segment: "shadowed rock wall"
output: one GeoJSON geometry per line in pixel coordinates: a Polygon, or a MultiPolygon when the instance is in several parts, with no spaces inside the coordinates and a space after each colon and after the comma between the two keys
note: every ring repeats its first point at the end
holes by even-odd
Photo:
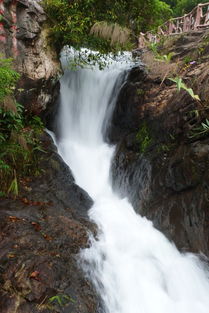
{"type": "Polygon", "coordinates": [[[118,144],[112,166],[113,185],[116,191],[123,196],[128,196],[136,211],[152,220],[155,226],[159,229],[182,250],[205,254],[209,257],[209,136],[209,131],[198,135],[198,130],[208,117],[209,93],[208,77],[209,57],[207,47],[201,33],[194,36],[189,35],[190,45],[180,47],[179,39],[170,46],[170,51],[184,51],[182,59],[179,55],[180,68],[178,74],[182,77],[188,86],[193,88],[194,92],[200,95],[201,102],[196,101],[185,91],[178,92],[176,86],[167,79],[161,84],[162,79],[158,75],[154,76],[149,70],[143,73],[141,69],[133,69],[127,82],[121,90],[113,117],[111,131],[109,135],[110,140],[118,144]],[[201,59],[198,55],[194,56],[194,52],[198,49],[197,38],[200,45],[205,47],[201,59]],[[191,55],[191,64],[185,65],[183,57],[191,55]]]}

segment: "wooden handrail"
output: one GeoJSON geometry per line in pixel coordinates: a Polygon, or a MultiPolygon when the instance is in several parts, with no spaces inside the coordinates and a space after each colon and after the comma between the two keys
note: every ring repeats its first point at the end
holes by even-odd
{"type": "Polygon", "coordinates": [[[209,28],[209,2],[202,4],[201,3],[196,6],[191,12],[184,15],[184,16],[173,18],[168,21],[167,21],[162,25],[158,27],[158,31],[157,33],[152,31],[150,31],[146,33],[145,34],[141,33],[139,39],[139,47],[143,47],[143,46],[147,39],[150,42],[156,42],[158,41],[158,37],[163,35],[166,36],[176,34],[184,33],[192,31],[196,31],[200,29],[204,29],[209,28]],[[204,9],[206,9],[206,13],[205,11],[204,9]]]}

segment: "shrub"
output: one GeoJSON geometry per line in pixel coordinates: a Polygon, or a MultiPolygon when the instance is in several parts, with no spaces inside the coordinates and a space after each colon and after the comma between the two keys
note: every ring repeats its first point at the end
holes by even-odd
{"type": "Polygon", "coordinates": [[[140,146],[140,151],[141,153],[145,153],[150,146],[152,142],[152,138],[151,137],[150,132],[145,122],[144,122],[140,128],[136,136],[136,139],[140,146]]]}
{"type": "Polygon", "coordinates": [[[23,107],[15,101],[14,94],[15,86],[20,76],[17,72],[12,69],[12,59],[1,59],[0,62],[1,65],[0,70],[0,194],[3,195],[9,193],[13,193],[16,197],[18,193],[18,186],[20,179],[26,175],[35,174],[37,171],[37,164],[38,160],[37,155],[37,151],[41,149],[39,139],[39,135],[43,128],[43,125],[39,117],[29,116],[25,116],[23,107]]]}

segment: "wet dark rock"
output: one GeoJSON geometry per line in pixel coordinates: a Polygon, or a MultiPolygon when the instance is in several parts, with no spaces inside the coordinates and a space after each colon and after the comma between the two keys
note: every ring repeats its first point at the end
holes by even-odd
{"type": "Polygon", "coordinates": [[[138,129],[139,118],[138,113],[138,108],[140,104],[144,102],[144,82],[146,78],[146,74],[145,70],[142,66],[138,66],[131,69],[128,75],[127,79],[125,83],[122,87],[118,96],[112,119],[108,136],[111,142],[118,142],[122,136],[138,129]]]}
{"type": "MultiPolygon", "coordinates": [[[[113,117],[112,132],[110,138],[117,146],[112,165],[112,177],[114,189],[123,196],[127,196],[133,205],[136,211],[152,220],[155,226],[160,230],[183,251],[191,251],[209,256],[209,187],[209,141],[207,132],[203,135],[193,135],[208,116],[207,106],[209,102],[208,75],[208,61],[189,67],[183,78],[188,85],[193,82],[194,93],[201,95],[202,105],[191,98],[186,91],[177,92],[176,85],[166,82],[162,83],[140,72],[133,78],[134,82],[127,82],[121,90],[113,117]],[[147,139],[141,143],[137,139],[141,133],[147,139]]],[[[198,42],[202,40],[198,37],[198,42]]]]}
{"type": "Polygon", "coordinates": [[[35,313],[42,312],[47,313],[54,312],[67,313],[71,312],[88,313],[97,311],[98,299],[94,289],[86,278],[80,267],[78,254],[80,250],[89,246],[88,236],[90,232],[96,236],[96,226],[89,221],[87,213],[93,202],[85,192],[75,184],[73,176],[69,169],[57,154],[50,137],[46,134],[42,139],[44,148],[47,149],[47,153],[41,155],[40,166],[43,172],[40,177],[27,179],[22,183],[20,193],[17,199],[1,199],[0,209],[0,313],[35,313]],[[63,297],[63,306],[60,306],[56,299],[52,303],[50,299],[55,296],[63,297]]]}
{"type": "Polygon", "coordinates": [[[190,145],[182,145],[178,149],[174,148],[166,152],[155,149],[145,155],[138,154],[129,150],[122,144],[117,151],[112,165],[113,185],[117,192],[124,196],[128,196],[136,211],[152,220],[155,226],[160,230],[181,249],[198,253],[202,252],[209,257],[209,213],[208,209],[209,195],[209,174],[208,170],[209,160],[209,140],[207,139],[203,142],[196,142],[190,145]]]}
{"type": "Polygon", "coordinates": [[[145,201],[149,195],[150,177],[151,176],[150,169],[150,165],[149,161],[138,154],[134,152],[127,149],[123,141],[120,145],[116,151],[116,153],[112,163],[112,167],[111,172],[113,179],[113,187],[116,192],[122,197],[126,197],[127,195],[132,204],[138,211],[141,209],[143,201],[145,201]]]}

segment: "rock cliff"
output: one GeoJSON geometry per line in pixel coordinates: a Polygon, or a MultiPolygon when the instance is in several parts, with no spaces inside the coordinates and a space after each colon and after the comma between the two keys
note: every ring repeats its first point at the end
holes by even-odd
{"type": "Polygon", "coordinates": [[[42,145],[45,152],[40,152],[39,160],[40,160],[39,168],[43,173],[37,177],[28,177],[22,180],[18,197],[14,199],[8,198],[1,199],[0,214],[0,313],[36,313],[41,312],[46,313],[57,312],[64,313],[75,312],[80,313],[97,312],[99,302],[94,290],[84,275],[81,268],[78,264],[78,254],[80,249],[88,247],[88,233],[96,234],[96,226],[89,221],[87,212],[93,202],[85,191],[80,188],[74,183],[74,179],[69,169],[57,154],[56,150],[49,136],[45,135],[42,138],[42,145]]]}
{"type": "MultiPolygon", "coordinates": [[[[96,234],[96,226],[88,220],[87,210],[92,206],[92,201],[85,191],[78,187],[75,183],[71,172],[58,155],[56,149],[48,135],[43,135],[41,144],[42,150],[39,154],[38,177],[26,177],[19,182],[17,198],[11,196],[1,198],[0,213],[0,313],[27,313],[74,312],[85,313],[98,311],[98,298],[92,286],[84,276],[81,268],[78,264],[78,254],[81,249],[89,246],[88,237],[89,233],[96,234]]],[[[0,0],[0,52],[3,57],[13,57],[15,68],[21,75],[16,92],[16,100],[23,105],[26,113],[51,115],[57,97],[59,93],[59,77],[61,70],[58,56],[55,47],[49,43],[46,16],[38,0],[0,0]]]]}
{"type": "Polygon", "coordinates": [[[166,39],[164,43],[159,49],[161,54],[173,52],[174,56],[173,61],[169,66],[173,70],[173,65],[178,64],[178,72],[168,74],[168,64],[151,60],[150,51],[143,51],[141,56],[146,63],[146,71],[141,68],[132,70],[126,83],[120,93],[112,121],[112,127],[109,137],[113,142],[117,142],[117,148],[112,167],[112,174],[115,189],[124,196],[128,196],[136,211],[152,220],[155,226],[166,234],[169,239],[175,242],[177,246],[185,251],[191,251],[209,256],[209,212],[208,208],[209,202],[209,131],[204,128],[208,118],[209,92],[209,82],[208,78],[209,60],[208,50],[209,42],[209,33],[203,33],[199,32],[166,39]],[[195,101],[185,90],[177,91],[176,85],[169,80],[169,76],[181,76],[188,86],[193,88],[194,92],[200,96],[201,101],[195,101]],[[165,72],[167,72],[167,78],[162,81],[165,72]]]}
{"type": "Polygon", "coordinates": [[[14,59],[15,69],[22,75],[17,87],[16,99],[20,103],[30,112],[37,114],[44,110],[54,102],[58,94],[59,88],[58,77],[61,71],[58,55],[54,47],[49,43],[48,36],[48,32],[46,24],[46,16],[38,1],[34,0],[0,0],[0,12],[1,16],[0,27],[0,53],[7,57],[11,57],[14,59]]]}

